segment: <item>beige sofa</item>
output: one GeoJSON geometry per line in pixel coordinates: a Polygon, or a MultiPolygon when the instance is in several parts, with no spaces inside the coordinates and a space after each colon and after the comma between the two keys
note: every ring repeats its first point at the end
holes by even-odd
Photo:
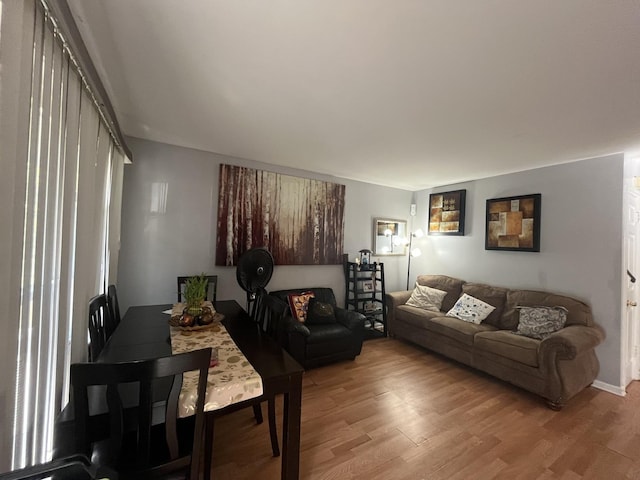
{"type": "Polygon", "coordinates": [[[580,301],[566,296],[545,292],[509,289],[469,282],[442,275],[422,275],[417,278],[418,284],[446,291],[440,313],[405,305],[413,291],[394,292],[386,294],[388,330],[391,336],[408,340],[462,363],[471,366],[543,397],[551,408],[559,409],[571,398],[594,381],[599,371],[599,363],[594,349],[604,338],[604,331],[594,323],[590,306],[580,301]],[[565,327],[541,340],[514,334],[518,324],[518,306],[542,306],[564,306],[568,311],[565,327]],[[480,325],[445,316],[464,292],[495,307],[493,311],[480,325]]]}

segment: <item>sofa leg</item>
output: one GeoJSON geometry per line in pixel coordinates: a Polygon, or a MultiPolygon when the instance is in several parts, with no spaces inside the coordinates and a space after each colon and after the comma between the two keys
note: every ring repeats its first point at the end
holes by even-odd
{"type": "Polygon", "coordinates": [[[549,408],[554,411],[561,411],[564,405],[558,402],[550,401],[552,400],[548,400],[546,401],[548,408],[549,408]]]}

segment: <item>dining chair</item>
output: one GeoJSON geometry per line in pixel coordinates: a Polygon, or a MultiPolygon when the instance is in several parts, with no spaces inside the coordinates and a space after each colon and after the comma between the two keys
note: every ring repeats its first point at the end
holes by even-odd
{"type": "MultiPolygon", "coordinates": [[[[211,301],[214,307],[216,303],[217,281],[217,275],[207,275],[208,284],[207,295],[205,299],[211,301]]],[[[178,302],[182,302],[182,298],[185,284],[190,277],[191,276],[177,276],[177,286],[178,302]]]]}
{"type": "Polygon", "coordinates": [[[107,293],[107,297],[111,315],[113,322],[114,329],[118,326],[121,320],[121,317],[119,305],[116,285],[113,284],[108,286],[107,293]]]}
{"type": "MultiPolygon", "coordinates": [[[[273,458],[280,456],[280,450],[278,441],[275,408],[275,395],[263,395],[253,399],[240,408],[247,408],[250,404],[253,409],[255,419],[257,424],[263,423],[263,418],[261,405],[265,400],[267,403],[268,420],[273,458]]],[[[262,300],[268,297],[266,290],[262,289],[256,293],[254,304],[255,303],[254,307],[251,311],[251,317],[255,322],[259,324],[265,320],[259,320],[272,316],[269,306],[272,304],[268,300],[264,304],[262,300]]],[[[214,413],[208,417],[210,433],[207,433],[213,435],[213,424],[217,415],[214,413]]],[[[237,409],[232,409],[229,411],[234,411],[237,409]]]]}
{"type": "Polygon", "coordinates": [[[90,462],[86,456],[82,455],[71,455],[66,457],[56,459],[43,463],[4,473],[0,473],[0,480],[27,480],[50,479],[79,480],[118,480],[118,474],[108,469],[100,468],[90,462]]]}
{"type": "Polygon", "coordinates": [[[207,377],[211,354],[211,347],[171,356],[120,363],[80,363],[71,365],[72,400],[75,423],[76,452],[90,456],[98,465],[116,470],[120,479],[165,478],[172,473],[183,471],[188,479],[197,479],[204,445],[204,408],[207,377]],[[197,396],[194,416],[178,420],[178,405],[184,372],[198,371],[197,396]],[[90,417],[89,397],[93,407],[100,401],[97,396],[101,393],[107,406],[108,430],[106,437],[95,438],[96,415],[90,417]],[[158,401],[163,402],[162,412],[164,416],[159,423],[153,422],[154,407],[158,401]],[[90,389],[101,385],[101,390],[89,393],[90,389]]]}
{"type": "MultiPolygon", "coordinates": [[[[253,313],[253,318],[258,325],[262,332],[271,337],[280,345],[284,346],[282,342],[284,338],[282,333],[281,322],[287,311],[288,306],[274,297],[269,295],[265,289],[262,288],[257,291],[253,313]]],[[[279,456],[279,448],[276,423],[275,402],[275,395],[263,396],[262,400],[267,399],[267,409],[269,426],[273,456],[279,456]]]]}
{"type": "Polygon", "coordinates": [[[99,294],[91,298],[89,302],[89,317],[88,321],[89,337],[90,342],[89,347],[89,361],[92,362],[96,361],[107,340],[115,328],[113,325],[113,321],[108,303],[107,295],[103,294],[99,294]]]}

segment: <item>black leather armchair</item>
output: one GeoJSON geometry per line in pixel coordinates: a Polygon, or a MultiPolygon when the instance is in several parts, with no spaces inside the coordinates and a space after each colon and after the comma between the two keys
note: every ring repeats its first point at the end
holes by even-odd
{"type": "Polygon", "coordinates": [[[288,295],[292,293],[297,294],[304,292],[313,291],[315,300],[333,305],[335,315],[335,322],[319,324],[302,323],[293,318],[290,311],[286,313],[282,321],[282,327],[284,331],[284,348],[306,369],[342,360],[353,359],[361,352],[364,334],[364,326],[365,318],[362,314],[337,307],[334,294],[332,288],[321,287],[313,288],[282,290],[271,292],[271,295],[288,304],[288,295]]]}

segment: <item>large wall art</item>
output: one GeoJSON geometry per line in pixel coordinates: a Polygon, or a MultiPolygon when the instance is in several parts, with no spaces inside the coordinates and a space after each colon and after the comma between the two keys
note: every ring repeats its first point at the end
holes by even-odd
{"type": "Polygon", "coordinates": [[[528,195],[491,199],[486,202],[486,226],[485,249],[490,250],[502,250],[540,252],[540,224],[541,194],[528,195]]]}
{"type": "Polygon", "coordinates": [[[342,264],[345,185],[296,177],[255,169],[222,164],[220,169],[217,231],[216,265],[236,265],[240,255],[251,247],[266,247],[272,254],[277,265],[311,265],[342,264]]]}

